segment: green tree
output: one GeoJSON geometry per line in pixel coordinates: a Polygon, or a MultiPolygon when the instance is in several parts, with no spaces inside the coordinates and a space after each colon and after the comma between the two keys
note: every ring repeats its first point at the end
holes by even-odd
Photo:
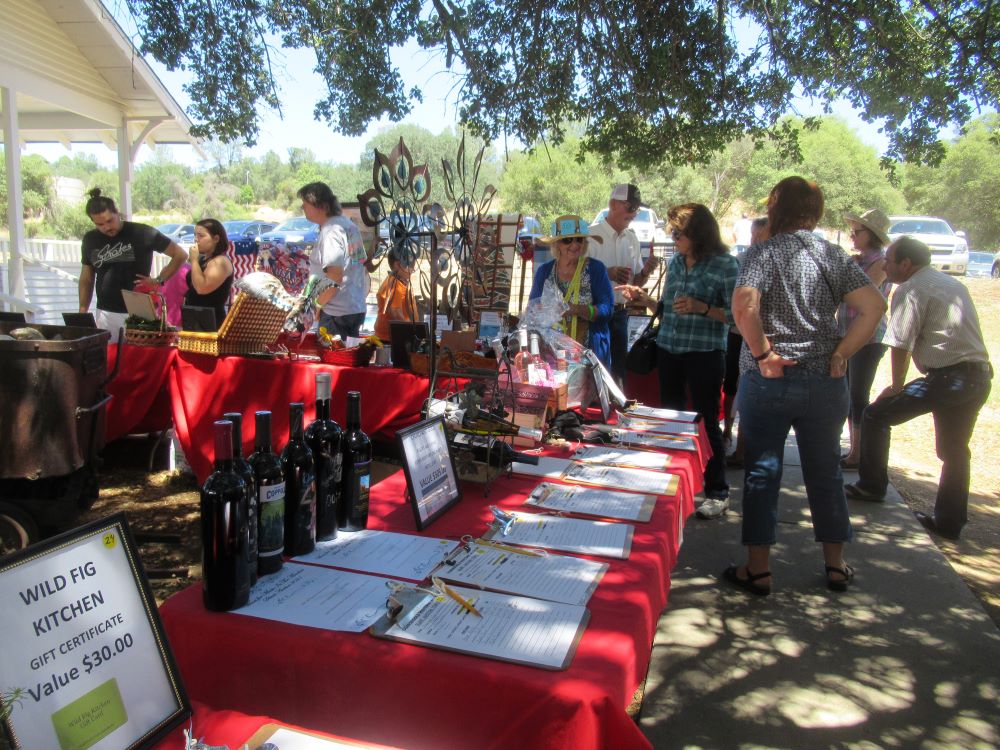
{"type": "Polygon", "coordinates": [[[174,162],[167,150],[158,148],[154,152],[154,156],[136,169],[132,188],[133,204],[137,211],[153,212],[163,210],[168,203],[178,198],[178,190],[183,188],[184,180],[191,174],[191,170],[184,165],[174,162]]]}
{"type": "MultiPolygon", "coordinates": [[[[870,119],[882,118],[890,141],[888,157],[933,160],[943,155],[937,134],[943,126],[965,124],[972,116],[972,103],[995,107],[1000,103],[1000,29],[992,3],[974,0],[908,2],[864,0],[819,3],[808,0],[667,0],[663,3],[552,1],[543,3],[478,0],[384,0],[325,3],[308,0],[267,3],[250,0],[129,0],[144,51],[171,69],[188,69],[194,78],[187,87],[197,134],[256,143],[260,107],[281,108],[270,55],[276,39],[286,48],[313,48],[326,91],[313,111],[339,132],[357,136],[382,115],[399,122],[423,96],[418,88],[407,89],[388,52],[411,41],[440,54],[457,79],[460,118],[474,133],[493,140],[503,132],[531,144],[546,134],[554,144],[567,134],[566,122],[587,121],[580,147],[638,168],[660,163],[665,153],[673,163],[697,162],[746,134],[762,138],[801,93],[825,103],[845,97],[870,119]]],[[[781,137],[792,140],[798,131],[784,130],[781,137]]]]}
{"type": "Polygon", "coordinates": [[[890,214],[902,208],[904,201],[901,192],[890,184],[874,148],[866,146],[840,118],[826,116],[806,128],[802,120],[790,119],[784,122],[789,128],[798,131],[799,153],[787,153],[774,143],[764,144],[753,153],[742,183],[741,196],[747,205],[760,205],[776,182],[787,176],[797,174],[816,181],[823,190],[826,208],[823,224],[830,226],[841,226],[843,212],[857,212],[876,207],[890,214]]]}
{"type": "Polygon", "coordinates": [[[946,218],[954,228],[966,231],[971,248],[991,249],[1000,245],[1000,140],[1000,116],[994,113],[980,117],[971,124],[964,134],[946,147],[946,155],[939,167],[907,167],[904,177],[904,192],[912,211],[946,218]]]}

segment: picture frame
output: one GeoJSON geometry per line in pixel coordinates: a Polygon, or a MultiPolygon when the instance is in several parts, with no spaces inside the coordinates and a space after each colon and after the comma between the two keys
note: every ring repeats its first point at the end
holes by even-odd
{"type": "Polygon", "coordinates": [[[179,726],[191,715],[191,706],[167,640],[153,596],[124,513],[118,513],[28,547],[0,560],[0,597],[10,605],[0,608],[0,626],[5,638],[0,650],[0,689],[8,698],[14,688],[23,691],[23,699],[13,705],[3,727],[12,748],[63,747],[124,748],[128,750],[147,748],[179,726]]]}
{"type": "Polygon", "coordinates": [[[627,346],[626,351],[630,351],[649,323],[651,316],[647,315],[629,315],[627,318],[627,346]]]}
{"type": "Polygon", "coordinates": [[[397,439],[407,485],[407,495],[413,511],[417,529],[422,531],[460,501],[462,496],[443,416],[435,416],[398,431],[397,439]]]}

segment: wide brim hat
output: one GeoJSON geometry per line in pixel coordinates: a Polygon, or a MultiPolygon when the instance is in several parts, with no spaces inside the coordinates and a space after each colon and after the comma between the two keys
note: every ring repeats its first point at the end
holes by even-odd
{"type": "Polygon", "coordinates": [[[865,212],[859,216],[852,213],[845,213],[844,218],[845,222],[855,222],[865,227],[878,237],[884,247],[890,243],[890,239],[888,235],[888,230],[890,225],[890,221],[887,215],[879,209],[872,209],[865,212]]]}
{"type": "Polygon", "coordinates": [[[573,238],[594,239],[600,241],[599,237],[590,235],[588,223],[581,217],[577,215],[563,215],[556,219],[551,225],[551,232],[549,236],[543,237],[541,241],[547,244],[553,244],[563,239],[573,238]]]}

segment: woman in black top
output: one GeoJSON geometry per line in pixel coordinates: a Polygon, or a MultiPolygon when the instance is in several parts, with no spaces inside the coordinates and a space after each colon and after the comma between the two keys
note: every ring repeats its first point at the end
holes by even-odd
{"type": "Polygon", "coordinates": [[[214,219],[204,219],[196,224],[195,235],[196,243],[191,247],[190,254],[191,269],[188,281],[189,287],[183,302],[187,306],[209,307],[215,310],[216,329],[217,331],[226,315],[226,309],[234,274],[234,267],[226,254],[229,243],[226,231],[220,222],[214,219]]]}

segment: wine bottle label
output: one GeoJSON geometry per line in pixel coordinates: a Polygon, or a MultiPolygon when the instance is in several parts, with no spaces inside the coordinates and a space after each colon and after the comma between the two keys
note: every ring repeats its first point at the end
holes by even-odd
{"type": "Polygon", "coordinates": [[[260,487],[258,495],[260,506],[259,514],[260,522],[258,533],[258,555],[262,557],[282,556],[283,552],[284,530],[285,483],[281,482],[276,484],[260,487]]]}
{"type": "Polygon", "coordinates": [[[355,464],[355,480],[357,484],[357,498],[355,506],[351,510],[352,516],[366,518],[368,513],[369,505],[370,481],[370,461],[360,462],[355,464]]]}
{"type": "Polygon", "coordinates": [[[301,500],[299,506],[299,520],[298,527],[303,533],[302,540],[308,539],[314,542],[316,538],[316,487],[315,474],[311,472],[302,472],[301,477],[301,500]]]}
{"type": "Polygon", "coordinates": [[[338,450],[331,458],[333,479],[338,492],[342,480],[343,458],[342,454],[338,450]]]}

